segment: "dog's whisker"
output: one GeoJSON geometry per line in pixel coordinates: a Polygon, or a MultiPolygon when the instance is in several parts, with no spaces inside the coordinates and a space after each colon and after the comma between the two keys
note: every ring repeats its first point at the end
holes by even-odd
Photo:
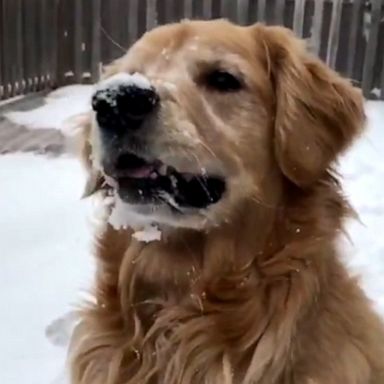
{"type": "MultiPolygon", "coordinates": [[[[205,168],[195,153],[191,151],[185,150],[185,155],[186,153],[187,157],[191,156],[196,162],[200,170],[205,172],[205,168]]],[[[208,188],[206,184],[202,181],[205,179],[205,175],[203,173],[202,177],[198,177],[197,180],[198,182],[201,186],[206,194],[208,198],[208,199],[212,199],[211,193],[208,188]]]]}
{"type": "Polygon", "coordinates": [[[211,154],[213,158],[218,159],[218,157],[211,147],[208,144],[203,141],[201,141],[200,144],[211,154]]]}
{"type": "Polygon", "coordinates": [[[127,48],[126,48],[122,46],[106,31],[104,27],[100,24],[99,26],[101,31],[108,40],[115,46],[121,50],[124,55],[127,51],[127,48]]]}

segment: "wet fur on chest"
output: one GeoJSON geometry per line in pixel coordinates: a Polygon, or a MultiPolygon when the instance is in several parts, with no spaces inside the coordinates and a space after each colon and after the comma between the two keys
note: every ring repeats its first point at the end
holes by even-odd
{"type": "MultiPolygon", "coordinates": [[[[348,377],[354,378],[348,359],[338,359],[338,354],[345,353],[355,360],[356,375],[368,378],[374,365],[379,366],[376,355],[384,348],[371,338],[372,327],[379,332],[381,325],[373,314],[358,318],[359,326],[346,320],[355,317],[362,310],[370,312],[363,294],[338,261],[334,248],[335,234],[341,223],[340,218],[349,210],[334,192],[321,197],[333,205],[333,211],[326,213],[322,207],[310,217],[300,218],[300,213],[305,212],[305,203],[288,211],[254,211],[253,215],[241,216],[229,225],[207,234],[191,231],[181,231],[158,242],[144,244],[130,239],[129,233],[107,227],[98,241],[98,271],[96,292],[97,304],[86,309],[74,338],[73,350],[77,351],[74,383],[89,383],[92,377],[109,377],[107,383],[225,383],[232,384],[302,383],[299,377],[323,377],[325,366],[336,381],[323,381],[335,384],[348,377]],[[367,352],[360,351],[360,345],[369,345],[367,352]],[[99,365],[92,370],[89,364],[92,360],[99,365]],[[264,214],[263,226],[256,225],[264,214]],[[329,345],[340,345],[330,350],[329,345]]],[[[350,381],[358,383],[370,383],[370,381],[350,381]]],[[[316,203],[312,197],[308,204],[316,203]]]]}

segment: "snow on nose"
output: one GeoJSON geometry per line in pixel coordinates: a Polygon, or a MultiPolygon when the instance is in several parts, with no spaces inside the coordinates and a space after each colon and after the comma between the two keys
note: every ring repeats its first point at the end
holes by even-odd
{"type": "Polygon", "coordinates": [[[95,92],[102,90],[109,90],[118,89],[122,87],[128,87],[132,86],[143,89],[148,89],[148,90],[152,89],[152,85],[148,78],[143,75],[139,73],[130,74],[128,73],[118,73],[98,83],[95,88],[95,92]]]}

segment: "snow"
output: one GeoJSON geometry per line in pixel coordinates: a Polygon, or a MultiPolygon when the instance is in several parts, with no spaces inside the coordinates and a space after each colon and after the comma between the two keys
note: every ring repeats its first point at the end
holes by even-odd
{"type": "Polygon", "coordinates": [[[118,73],[102,81],[96,86],[96,90],[104,90],[109,89],[107,90],[116,89],[122,86],[135,86],[139,88],[146,89],[151,89],[151,84],[148,78],[143,75],[139,73],[130,74],[126,73],[118,73]]]}
{"type": "MultiPolygon", "coordinates": [[[[12,97],[12,98],[1,101],[0,102],[0,107],[4,107],[9,104],[11,104],[17,101],[22,99],[24,97],[23,95],[19,95],[19,96],[12,97]]],[[[0,88],[1,90],[1,85],[0,88]]]]}
{"type": "Polygon", "coordinates": [[[140,242],[144,242],[147,243],[155,241],[160,241],[162,236],[162,233],[157,226],[153,225],[149,225],[140,230],[141,231],[136,231],[133,235],[134,238],[140,242]]]}
{"type": "Polygon", "coordinates": [[[346,263],[354,273],[362,276],[361,281],[368,295],[373,299],[378,310],[384,317],[384,238],[383,234],[384,222],[384,113],[384,102],[373,101],[366,103],[366,111],[369,121],[367,134],[361,139],[356,144],[343,160],[340,167],[344,177],[344,188],[352,204],[357,211],[360,221],[352,220],[348,223],[348,230],[352,244],[348,241],[343,242],[346,263]]]}
{"type": "Polygon", "coordinates": [[[116,230],[129,228],[129,227],[135,230],[139,230],[149,225],[150,224],[147,219],[140,215],[135,212],[132,206],[122,201],[120,197],[116,194],[110,197],[111,200],[107,200],[106,204],[110,204],[111,209],[108,219],[109,224],[116,230]]]}
{"type": "Polygon", "coordinates": [[[45,100],[44,105],[31,111],[11,112],[4,114],[5,117],[17,124],[26,126],[31,129],[49,129],[51,128],[61,130],[65,129],[69,118],[88,112],[90,109],[90,100],[94,90],[93,86],[87,85],[73,85],[64,87],[50,93],[45,100]]]}
{"type": "Polygon", "coordinates": [[[63,372],[66,352],[65,348],[59,348],[53,345],[51,340],[60,336],[61,340],[53,343],[64,345],[63,332],[69,333],[71,326],[69,321],[54,332],[58,325],[47,328],[55,319],[65,320],[78,303],[92,283],[93,263],[90,255],[91,233],[90,222],[92,207],[90,203],[80,199],[84,182],[83,172],[77,160],[66,158],[50,159],[30,154],[14,154],[0,156],[0,235],[1,253],[0,286],[1,317],[0,338],[2,345],[0,349],[0,384],[51,384],[63,372]],[[46,331],[51,341],[46,337],[46,331]]]}
{"type": "MultiPolygon", "coordinates": [[[[91,236],[97,220],[102,221],[106,216],[95,217],[93,200],[80,200],[84,188],[85,176],[77,160],[65,157],[52,159],[30,154],[0,155],[0,247],[2,264],[0,270],[0,316],[1,320],[0,337],[2,344],[0,351],[0,384],[61,384],[65,378],[65,367],[66,345],[75,320],[73,310],[92,285],[93,263],[91,253],[91,236]]],[[[348,232],[353,243],[344,240],[341,244],[345,261],[352,273],[360,275],[363,286],[379,311],[384,315],[384,237],[382,233],[384,226],[384,131],[384,102],[368,102],[366,107],[369,120],[369,131],[341,162],[345,190],[360,217],[361,223],[355,220],[348,223],[348,232]]],[[[73,86],[60,89],[49,95],[44,106],[33,111],[8,114],[9,118],[32,128],[50,128],[63,129],[67,118],[89,109],[89,101],[94,88],[87,86],[73,86]]],[[[134,215],[133,211],[122,205],[111,217],[116,220],[116,225],[125,225],[129,214],[134,215]]],[[[151,227],[149,232],[158,237],[156,228],[151,227]]],[[[135,220],[141,217],[129,216],[135,220]]]]}
{"type": "Polygon", "coordinates": [[[28,111],[18,111],[6,113],[3,115],[16,124],[26,126],[31,129],[56,129],[65,131],[70,123],[72,118],[91,111],[91,98],[94,92],[98,90],[111,90],[122,85],[134,85],[143,89],[150,89],[151,85],[148,79],[144,76],[138,73],[131,74],[125,73],[120,73],[98,83],[96,86],[90,85],[72,85],[64,87],[52,92],[46,97],[44,105],[38,108],[28,111]]]}
{"type": "Polygon", "coordinates": [[[144,76],[138,73],[131,74],[125,73],[119,73],[99,82],[95,87],[95,96],[98,101],[102,100],[108,104],[112,107],[116,107],[117,103],[116,95],[120,92],[121,87],[129,87],[134,86],[143,89],[151,89],[151,85],[148,79],[144,76]]]}

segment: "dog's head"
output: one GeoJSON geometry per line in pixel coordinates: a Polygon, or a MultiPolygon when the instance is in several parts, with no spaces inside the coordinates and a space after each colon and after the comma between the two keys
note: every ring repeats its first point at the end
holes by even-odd
{"type": "Polygon", "coordinates": [[[309,188],[324,176],[338,156],[361,130],[363,119],[362,98],[357,90],[318,60],[307,53],[302,42],[284,28],[259,25],[243,28],[224,21],[186,22],[160,27],[144,35],[127,53],[108,68],[93,97],[93,114],[84,151],[91,159],[92,174],[101,176],[135,214],[152,221],[179,226],[200,227],[226,219],[242,201],[253,200],[276,206],[281,196],[283,184],[290,183],[300,188],[309,188]]]}

